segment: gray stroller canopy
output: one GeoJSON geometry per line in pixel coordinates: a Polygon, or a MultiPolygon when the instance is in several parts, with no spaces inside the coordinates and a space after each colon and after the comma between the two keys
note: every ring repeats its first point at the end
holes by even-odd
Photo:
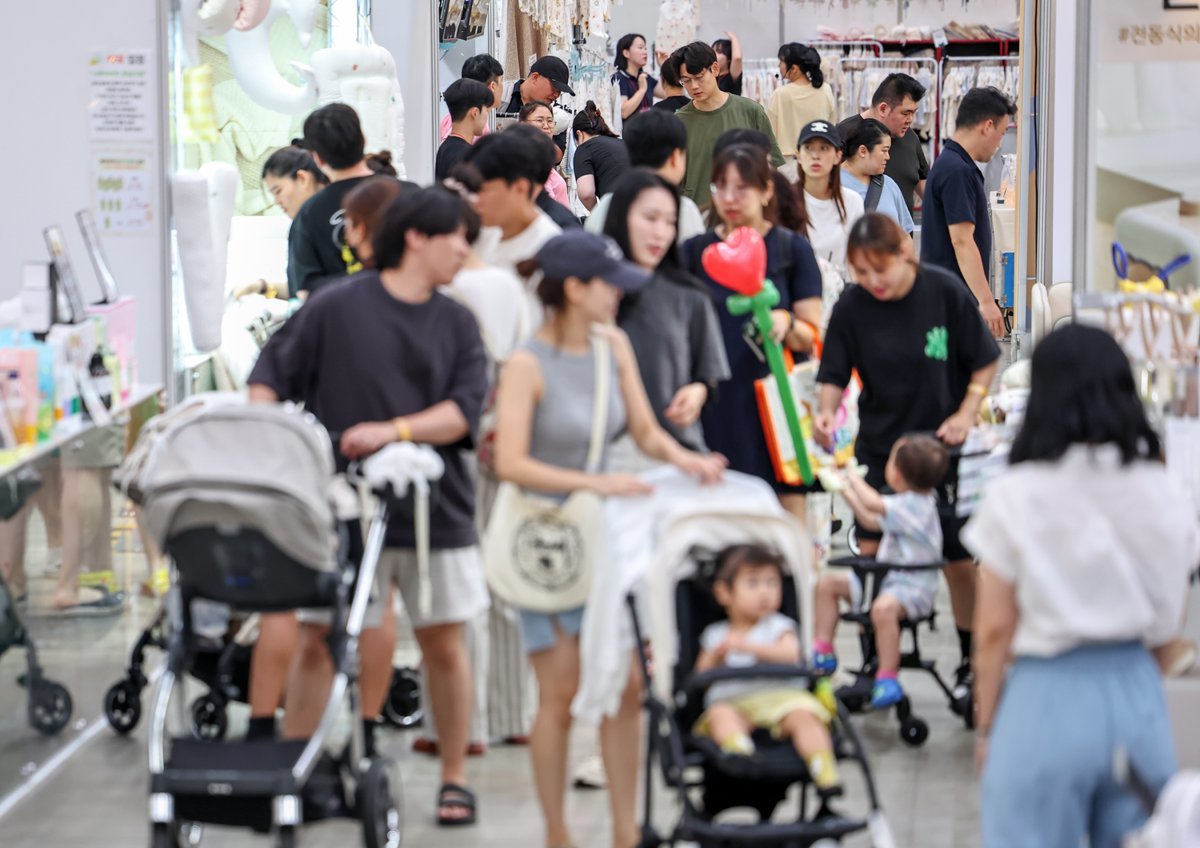
{"type": "Polygon", "coordinates": [[[317,570],[332,570],[336,565],[337,537],[332,497],[335,470],[330,439],[316,419],[290,405],[278,406],[221,402],[192,413],[158,434],[139,471],[137,485],[143,494],[145,525],[157,544],[164,547],[172,536],[186,530],[204,527],[232,527],[257,530],[291,559],[317,570]]]}

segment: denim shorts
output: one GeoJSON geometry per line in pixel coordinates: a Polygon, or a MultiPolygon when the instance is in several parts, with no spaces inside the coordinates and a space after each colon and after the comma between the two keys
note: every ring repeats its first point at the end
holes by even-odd
{"type": "Polygon", "coordinates": [[[581,606],[556,613],[545,613],[522,609],[518,610],[524,647],[527,654],[532,654],[552,648],[558,640],[557,629],[569,636],[578,637],[581,629],[584,607],[581,606]]]}

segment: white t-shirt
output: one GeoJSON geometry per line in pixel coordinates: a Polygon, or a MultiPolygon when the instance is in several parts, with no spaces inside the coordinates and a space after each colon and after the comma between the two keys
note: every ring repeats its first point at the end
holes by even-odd
{"type": "MultiPolygon", "coordinates": [[[[706,230],[703,217],[698,207],[691,198],[684,196],[680,198],[679,219],[677,223],[677,244],[681,245],[690,238],[703,234],[706,230]]],[[[611,203],[612,193],[602,196],[584,223],[584,229],[589,232],[602,235],[605,225],[608,209],[611,203]]]]}
{"type": "Polygon", "coordinates": [[[1200,523],[1190,502],[1161,463],[1141,461],[1121,466],[1119,452],[1112,444],[1091,448],[1077,444],[1058,462],[1019,463],[989,485],[975,514],[961,534],[962,541],[987,569],[1014,586],[1019,616],[1012,648],[1016,656],[1052,657],[1086,644],[1138,640],[1153,648],[1170,642],[1180,631],[1188,590],[1188,574],[1200,561],[1200,523]]]}
{"type": "MultiPolygon", "coordinates": [[[[805,681],[801,678],[792,681],[786,680],[742,680],[718,682],[709,689],[705,697],[705,706],[761,692],[803,686],[805,681]]],[[[797,622],[776,611],[765,616],[748,631],[745,637],[747,644],[762,646],[774,645],[787,633],[797,633],[797,622]]],[[[700,637],[701,647],[706,651],[715,651],[729,636],[731,627],[727,619],[707,626],[700,637]]],[[[745,668],[760,664],[754,654],[747,652],[730,651],[725,657],[724,666],[731,668],[745,668]]]]}
{"type": "Polygon", "coordinates": [[[841,191],[846,212],[846,221],[842,221],[834,200],[820,200],[805,191],[805,203],[810,221],[809,240],[817,258],[828,260],[836,269],[844,269],[846,265],[846,249],[849,231],[853,225],[864,213],[864,199],[851,189],[843,187],[841,191]]]}
{"type": "Polygon", "coordinates": [[[447,294],[470,309],[479,324],[485,346],[494,363],[504,362],[517,347],[529,337],[524,300],[524,287],[518,277],[509,269],[490,267],[462,269],[444,289],[447,294]]]}
{"type": "Polygon", "coordinates": [[[536,290],[542,276],[539,271],[525,279],[516,271],[517,264],[533,257],[546,242],[561,233],[561,228],[544,213],[539,211],[537,217],[524,231],[509,239],[502,239],[500,229],[492,227],[483,228],[476,251],[481,259],[488,264],[511,271],[523,282],[527,333],[531,335],[540,328],[544,320],[544,309],[537,297],[536,290]]]}

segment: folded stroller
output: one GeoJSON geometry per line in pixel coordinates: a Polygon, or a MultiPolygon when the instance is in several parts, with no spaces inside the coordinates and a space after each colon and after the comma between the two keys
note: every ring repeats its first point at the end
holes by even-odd
{"type": "Polygon", "coordinates": [[[178,848],[185,825],[209,823],[274,831],[278,846],[294,846],[303,821],[336,816],[360,819],[368,848],[400,844],[400,816],[393,763],[365,755],[358,681],[359,641],[392,503],[405,492],[391,479],[375,487],[378,503],[369,519],[361,562],[354,564],[339,560],[339,534],[333,506],[334,470],[331,439],[313,418],[291,408],[223,403],[201,410],[161,432],[139,476],[147,528],[171,559],[176,572],[177,613],[169,626],[167,665],[154,690],[149,736],[151,845],[155,848],[178,848]],[[168,718],[173,706],[182,712],[181,679],[194,662],[198,645],[193,606],[198,599],[228,605],[234,614],[309,609],[329,609],[332,619],[329,643],[335,675],[322,718],[310,740],[218,742],[168,733],[168,718]],[[334,732],[344,705],[349,710],[349,744],[335,751],[334,732]]]}
{"type": "Polygon", "coordinates": [[[805,657],[811,644],[810,545],[806,534],[766,491],[770,501],[751,504],[742,496],[726,505],[711,503],[700,509],[675,511],[661,523],[653,573],[647,576],[649,613],[655,617],[655,654],[659,657],[658,692],[670,688],[672,701],[657,694],[642,636],[648,636],[632,596],[628,599],[648,695],[645,703],[650,714],[644,804],[643,848],[689,840],[707,848],[748,845],[793,848],[840,843],[843,838],[866,830],[876,848],[891,848],[893,840],[880,807],[867,755],[843,708],[831,727],[837,759],[854,763],[866,788],[866,810],[860,817],[814,815],[811,782],[806,767],[789,740],[776,740],[760,730],[754,737],[758,751],[753,758],[725,756],[711,740],[693,734],[691,729],[704,710],[704,693],[717,682],[740,679],[817,680],[802,666],[757,666],[750,668],[721,668],[695,675],[702,630],[725,615],[710,593],[711,579],[717,551],[731,544],[756,543],[779,550],[788,559],[782,613],[799,621],[805,657]],[[667,787],[677,795],[682,815],[666,839],[649,826],[653,807],[651,774],[656,756],[667,787]],[[792,786],[801,785],[799,809],[794,819],[775,823],[771,818],[792,786]],[[714,820],[718,813],[744,807],[757,813],[759,822],[748,824],[714,820]],[[675,624],[663,639],[663,621],[675,624]],[[662,658],[676,658],[672,668],[662,658]]]}
{"type": "MultiPolygon", "coordinates": [[[[30,725],[44,735],[51,736],[60,732],[69,722],[74,709],[69,691],[62,685],[45,677],[39,661],[35,644],[30,638],[13,595],[2,573],[0,573],[0,657],[13,647],[24,647],[26,652],[26,672],[18,678],[18,684],[28,690],[27,715],[30,725]]],[[[41,478],[27,469],[9,475],[0,481],[0,520],[9,520],[17,514],[40,487],[41,478]]]]}

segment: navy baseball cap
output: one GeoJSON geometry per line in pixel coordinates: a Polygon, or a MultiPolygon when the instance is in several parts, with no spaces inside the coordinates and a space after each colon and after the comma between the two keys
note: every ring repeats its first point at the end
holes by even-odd
{"type": "Polygon", "coordinates": [[[537,260],[544,273],[551,278],[562,279],[571,276],[586,280],[598,277],[626,292],[634,291],[646,285],[651,280],[651,273],[627,261],[618,244],[611,237],[590,233],[577,228],[556,236],[544,244],[537,254],[537,260]]]}
{"type": "Polygon", "coordinates": [[[802,146],[808,141],[814,138],[823,139],[839,150],[845,146],[835,125],[830,122],[822,120],[818,120],[809,123],[801,131],[798,142],[798,146],[802,146]]]}
{"type": "Polygon", "coordinates": [[[569,83],[569,73],[568,68],[564,61],[554,56],[544,56],[536,60],[530,68],[530,74],[537,73],[541,76],[549,79],[556,89],[560,92],[565,92],[571,95],[575,95],[575,91],[571,87],[569,83]]]}

